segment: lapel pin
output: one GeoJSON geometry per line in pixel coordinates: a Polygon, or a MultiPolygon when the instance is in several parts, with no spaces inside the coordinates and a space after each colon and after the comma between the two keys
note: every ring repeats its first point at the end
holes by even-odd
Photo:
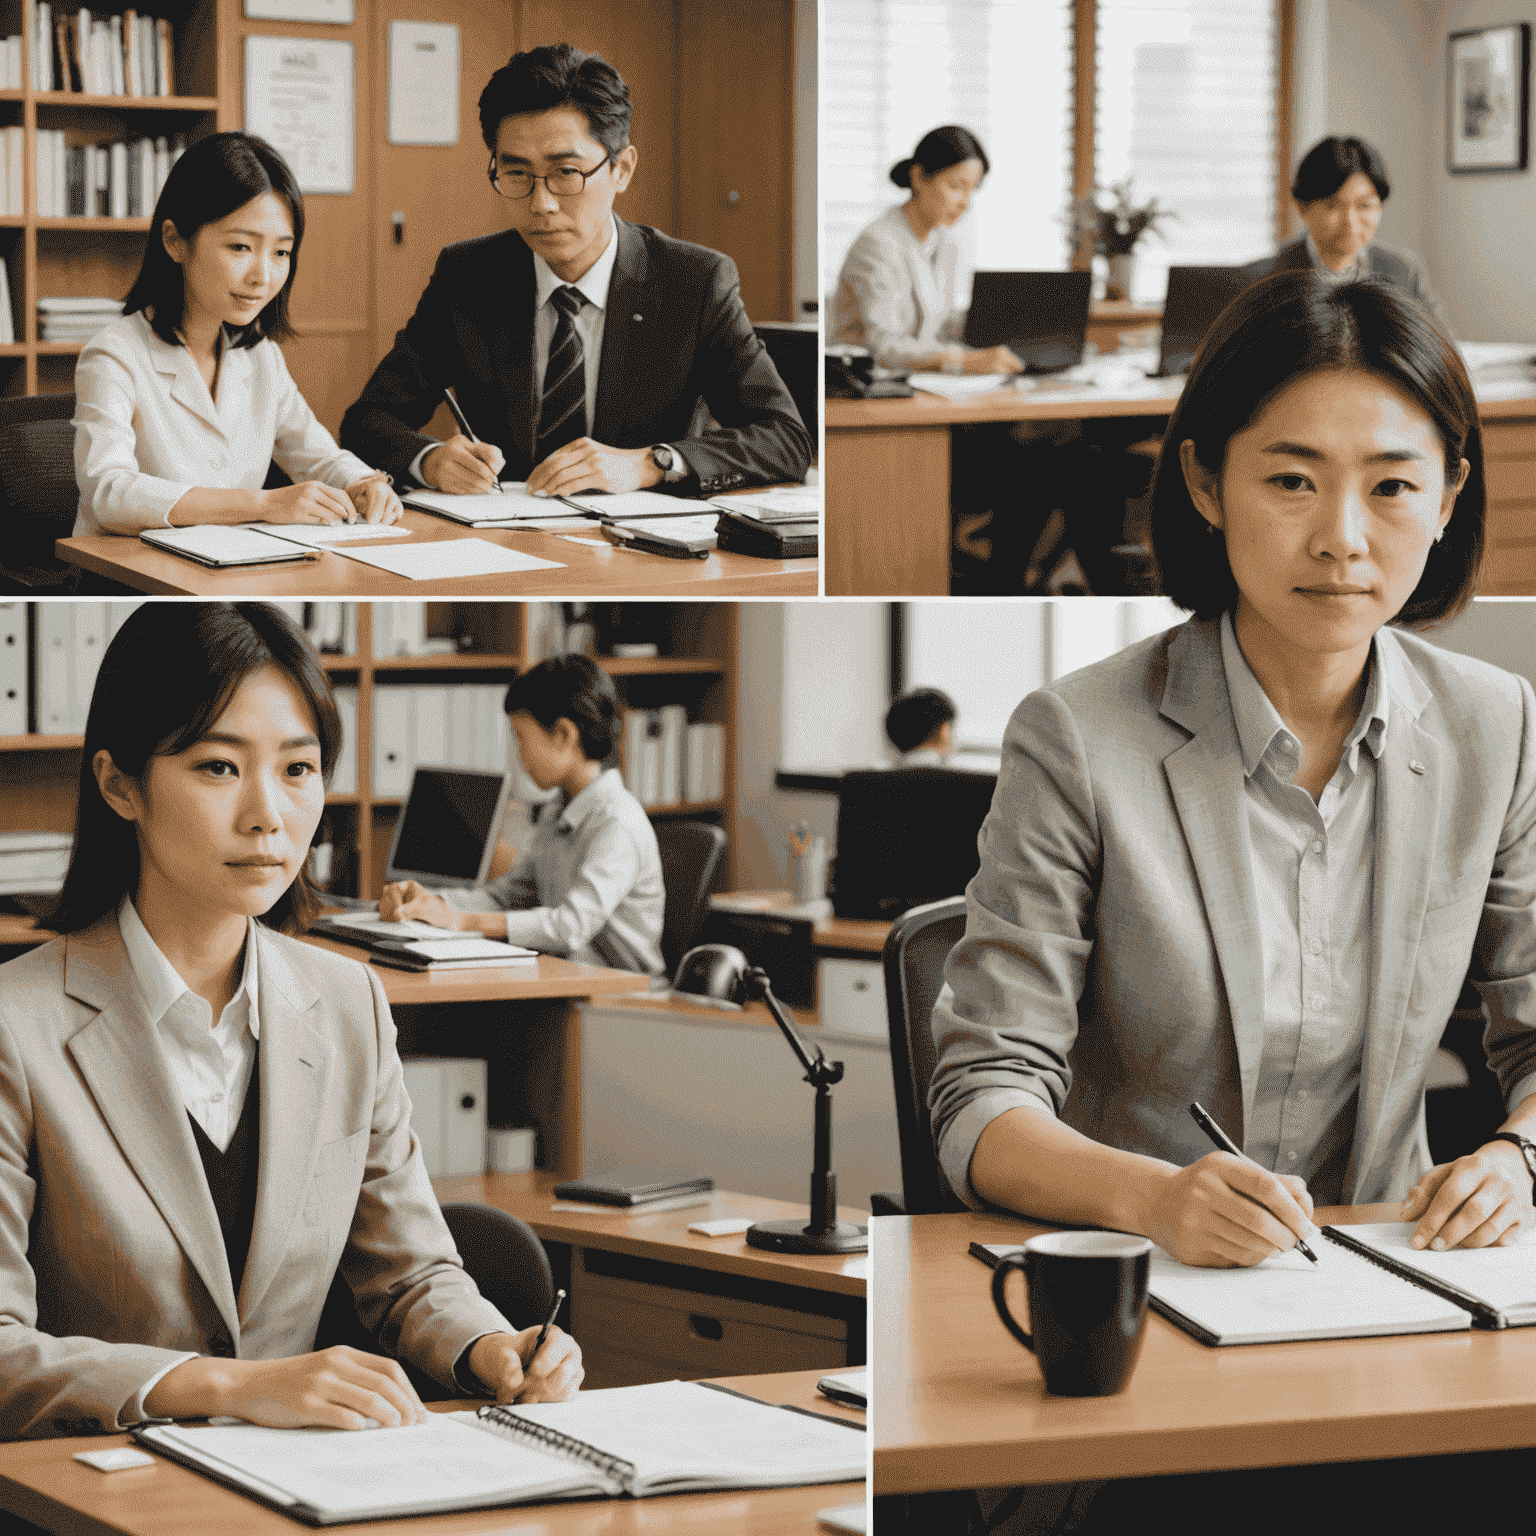
{"type": "Polygon", "coordinates": [[[634,313],[632,316],[632,320],[636,322],[641,322],[644,316],[640,313],[634,313]]]}
{"type": "Polygon", "coordinates": [[[1427,770],[1424,764],[1417,760],[1411,760],[1408,766],[1411,772],[1421,776],[1425,774],[1427,770]]]}

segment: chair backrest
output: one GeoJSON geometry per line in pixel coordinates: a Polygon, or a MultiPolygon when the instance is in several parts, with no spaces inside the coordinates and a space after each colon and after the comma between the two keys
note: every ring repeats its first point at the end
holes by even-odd
{"type": "Polygon", "coordinates": [[[665,902],[661,948],[668,975],[674,974],[679,960],[694,943],[700,927],[705,901],[726,843],[726,833],[711,823],[688,821],[662,821],[655,826],[665,889],[665,902]]]}
{"type": "Polygon", "coordinates": [[[55,556],[54,541],[72,533],[80,499],[73,460],[75,397],[74,393],[31,396],[0,400],[0,529],[0,578],[25,588],[71,587],[78,572],[55,556]]]}
{"type": "Polygon", "coordinates": [[[761,322],[754,327],[792,398],[814,445],[818,440],[819,410],[822,388],[822,368],[818,326],[813,322],[761,322]]]}
{"type": "Polygon", "coordinates": [[[939,766],[848,771],[840,783],[836,861],[832,885],[833,908],[841,918],[892,918],[914,906],[961,894],[979,868],[978,835],[995,791],[996,774],[939,766]]]}
{"type": "Polygon", "coordinates": [[[905,1207],[909,1216],[964,1209],[941,1173],[934,1145],[927,1096],[936,1061],[930,1019],[942,985],[944,962],[965,931],[965,898],[957,897],[914,908],[894,923],[883,948],[883,962],[905,1207]]]}

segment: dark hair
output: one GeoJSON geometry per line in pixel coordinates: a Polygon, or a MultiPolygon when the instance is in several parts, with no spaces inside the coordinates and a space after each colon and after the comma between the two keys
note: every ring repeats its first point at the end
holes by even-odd
{"type": "Polygon", "coordinates": [[[590,761],[604,762],[615,750],[620,718],[614,684],[608,674],[589,658],[577,653],[549,658],[517,676],[508,687],[504,701],[505,713],[527,712],[545,731],[552,730],[559,718],[569,719],[579,730],[583,754],[590,761]]]}
{"type": "Polygon", "coordinates": [[[1222,313],[1201,345],[1163,439],[1153,480],[1151,515],[1153,547],[1165,594],[1201,619],[1233,608],[1239,595],[1224,545],[1194,505],[1182,473],[1179,448],[1188,439],[1202,468],[1220,475],[1231,438],[1246,427],[1280,390],[1309,373],[1350,368],[1372,374],[1403,390],[1432,420],[1443,445],[1445,482],[1454,486],[1464,458],[1470,469],[1442,541],[1432,545],[1420,581],[1395,620],[1405,624],[1431,623],[1460,612],[1475,591],[1484,542],[1486,501],[1479,417],[1473,391],[1455,345],[1428,310],[1398,288],[1374,281],[1332,285],[1307,272],[1282,272],[1251,286],[1222,313]]]}
{"type": "Polygon", "coordinates": [[[1299,163],[1292,186],[1292,196],[1300,203],[1308,203],[1332,196],[1356,172],[1364,173],[1372,183],[1380,199],[1385,203],[1391,192],[1384,159],[1372,146],[1357,137],[1328,137],[1316,144],[1299,163]]]}
{"type": "Polygon", "coordinates": [[[940,689],[920,688],[904,693],[892,702],[885,717],[884,727],[887,737],[898,750],[904,753],[919,747],[946,723],[954,720],[958,712],[953,699],[940,689]]]}
{"type": "MultiPolygon", "coordinates": [[[[140,871],[138,839],[134,825],[117,814],[102,797],[92,765],[97,752],[106,750],[118,770],[141,779],[152,756],[174,756],[194,746],[212,727],[243,680],[264,666],[277,666],[293,680],[315,714],[323,774],[328,781],[341,747],[341,728],[330,683],[303,633],[285,613],[270,604],[145,602],[129,616],[103,655],[88,715],[81,761],[74,846],[63,887],[46,924],[61,932],[76,932],[101,918],[137,887],[140,871]]],[[[317,908],[303,867],[294,882],[263,917],[268,927],[299,931],[317,908]]]]}
{"type": "Polygon", "coordinates": [[[494,156],[499,125],[504,118],[574,106],[586,116],[592,137],[613,156],[628,145],[632,110],[628,87],[615,69],[600,54],[585,52],[565,43],[543,46],[513,56],[507,64],[493,74],[479,98],[478,107],[484,143],[494,156]]]}
{"type": "Polygon", "coordinates": [[[990,162],[979,139],[966,128],[955,125],[947,125],[928,131],[919,142],[912,156],[897,162],[889,171],[889,178],[897,187],[908,188],[911,184],[911,170],[914,164],[920,165],[929,176],[970,159],[980,160],[983,176],[990,171],[990,162]]]}
{"type": "Polygon", "coordinates": [[[175,333],[185,317],[184,269],[166,251],[162,231],[167,219],[189,246],[203,226],[223,219],[257,197],[272,191],[288,204],[294,237],[287,278],[280,290],[248,325],[223,327],[228,345],[249,348],[267,337],[280,341],[296,335],[289,319],[289,302],[304,232],[304,203],[296,178],[280,154],[263,139],[243,132],[214,133],[189,147],[173,165],[155,206],[140,272],[124,300],[124,314],[154,310],[149,320],[156,335],[169,344],[181,344],[175,333]]]}

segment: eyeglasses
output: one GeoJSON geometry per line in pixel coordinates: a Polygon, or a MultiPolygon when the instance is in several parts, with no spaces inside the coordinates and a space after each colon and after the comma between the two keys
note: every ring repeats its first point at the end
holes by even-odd
{"type": "Polygon", "coordinates": [[[494,156],[487,168],[491,184],[500,195],[511,200],[523,200],[531,197],[535,183],[542,180],[550,193],[558,198],[569,198],[582,194],[589,178],[611,162],[613,156],[609,155],[589,170],[567,165],[558,166],[542,176],[519,169],[505,169],[498,171],[494,156]]]}

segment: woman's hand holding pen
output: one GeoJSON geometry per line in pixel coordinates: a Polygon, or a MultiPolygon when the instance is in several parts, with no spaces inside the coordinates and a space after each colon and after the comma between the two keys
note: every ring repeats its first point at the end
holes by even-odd
{"type": "Polygon", "coordinates": [[[514,1334],[497,1333],[485,1335],[472,1346],[467,1362],[473,1375],[490,1390],[498,1402],[557,1402],[575,1397],[584,1376],[581,1349],[573,1338],[556,1327],[550,1327],[542,1345],[534,1349],[542,1329],[536,1325],[514,1334]]]}
{"type": "Polygon", "coordinates": [[[346,487],[346,492],[358,520],[378,524],[389,524],[398,521],[403,514],[403,507],[398,496],[394,492],[388,475],[381,471],[355,481],[346,487]]]}
{"type": "Polygon", "coordinates": [[[1185,1168],[1171,1168],[1156,1182],[1137,1229],[1185,1264],[1213,1267],[1248,1267],[1313,1235],[1312,1200],[1302,1179],[1273,1173],[1242,1157],[1217,1150],[1185,1168]]]}
{"type": "Polygon", "coordinates": [[[428,485],[449,494],[494,494],[506,457],[494,443],[477,441],[460,433],[428,452],[422,463],[421,472],[428,485]]]}
{"type": "Polygon", "coordinates": [[[261,519],[269,523],[288,524],[318,523],[329,524],[352,522],[354,516],[353,504],[346,493],[319,481],[305,481],[295,485],[259,492],[261,519]]]}
{"type": "Polygon", "coordinates": [[[1400,1220],[1418,1222],[1411,1241],[1413,1247],[1440,1250],[1511,1245],[1536,1222],[1531,1177],[1519,1148],[1509,1142],[1490,1142],[1471,1154],[1449,1163],[1437,1165],[1420,1177],[1401,1209],[1400,1220]]]}

